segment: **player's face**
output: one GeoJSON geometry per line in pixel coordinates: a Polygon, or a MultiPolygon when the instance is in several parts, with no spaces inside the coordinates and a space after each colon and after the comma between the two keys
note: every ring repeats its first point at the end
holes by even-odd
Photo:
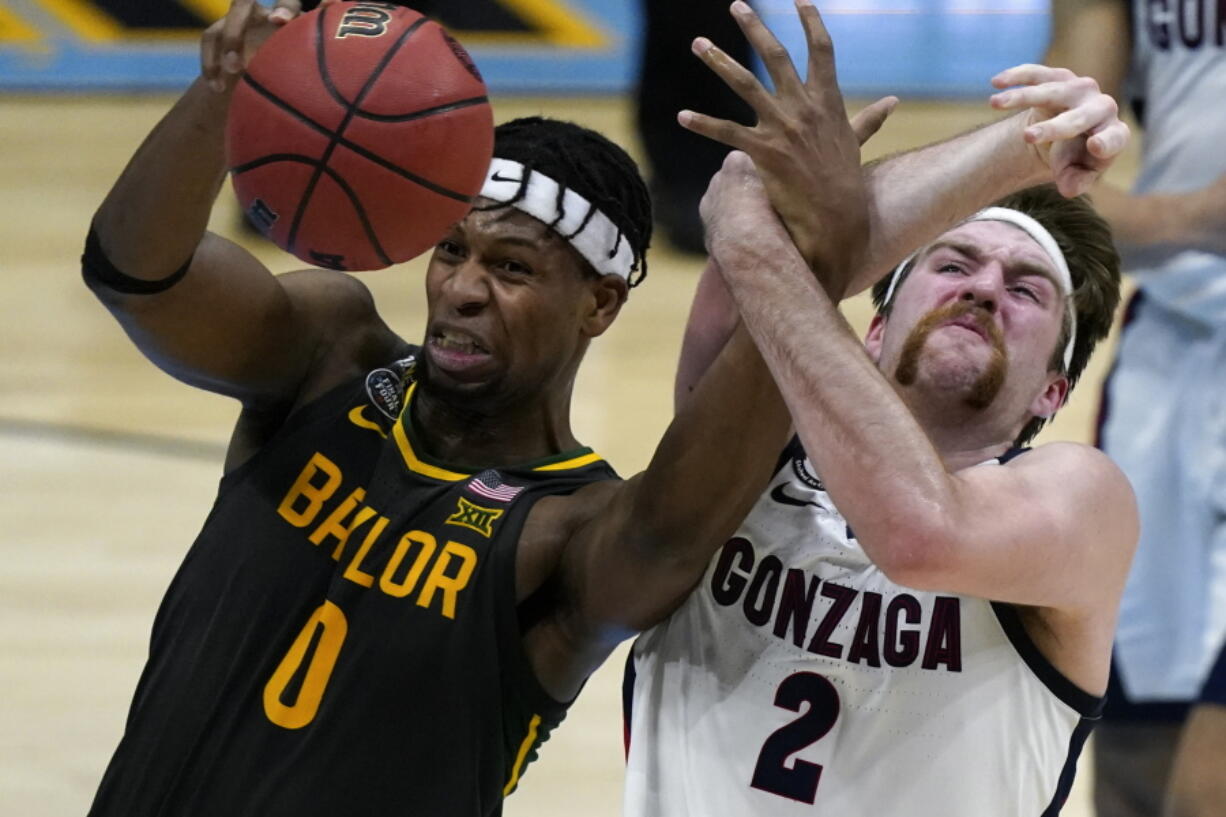
{"type": "Polygon", "coordinates": [[[882,369],[901,385],[945,395],[954,394],[968,407],[981,410],[995,405],[1008,415],[1048,414],[1057,409],[1068,384],[1048,368],[1064,321],[1065,305],[1052,262],[1038,244],[1022,230],[1005,222],[981,221],[960,225],[934,242],[895,294],[893,311],[887,321],[875,321],[867,343],[882,369]]]}
{"type": "Polygon", "coordinates": [[[440,241],[431,258],[427,275],[428,326],[424,343],[425,379],[433,388],[500,401],[534,400],[559,388],[568,389],[588,339],[603,332],[615,317],[625,290],[585,274],[579,253],[540,221],[512,207],[471,212],[440,241]]]}

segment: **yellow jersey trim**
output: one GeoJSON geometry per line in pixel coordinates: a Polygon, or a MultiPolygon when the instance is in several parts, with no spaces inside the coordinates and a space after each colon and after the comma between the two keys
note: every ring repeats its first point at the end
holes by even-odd
{"type": "MultiPolygon", "coordinates": [[[[473,473],[456,471],[426,462],[416,454],[407,432],[405,415],[408,411],[417,383],[412,383],[406,391],[402,410],[392,428],[392,435],[396,442],[407,467],[412,471],[436,479],[454,482],[470,478],[473,473]]],[[[530,468],[536,472],[552,472],[570,470],[604,460],[602,456],[585,448],[586,453],[557,462],[553,462],[530,468]]],[[[362,417],[356,408],[350,412],[349,419],[356,425],[365,428],[370,428],[369,421],[362,417]]]]}
{"type": "Polygon", "coordinates": [[[539,714],[533,716],[530,722],[528,732],[518,751],[517,757],[510,776],[503,790],[503,797],[508,796],[515,788],[521,775],[528,754],[536,741],[541,718],[539,714]]]}
{"type": "Polygon", "coordinates": [[[452,471],[423,462],[415,453],[404,429],[402,421],[398,421],[393,427],[393,436],[398,446],[406,465],[410,470],[435,479],[454,482],[470,478],[471,474],[452,471]]]}
{"type": "Polygon", "coordinates": [[[531,469],[535,471],[557,471],[578,468],[603,459],[599,454],[593,452],[581,456],[559,462],[541,466],[531,469]]]}

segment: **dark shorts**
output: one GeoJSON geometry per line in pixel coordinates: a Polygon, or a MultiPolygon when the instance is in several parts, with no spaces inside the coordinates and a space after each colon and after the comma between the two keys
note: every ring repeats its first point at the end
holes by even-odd
{"type": "Polygon", "coordinates": [[[1112,662],[1111,671],[1103,715],[1104,720],[1116,721],[1177,723],[1186,720],[1192,705],[1202,702],[1226,706],[1226,643],[1222,648],[1204,683],[1197,699],[1188,701],[1132,702],[1126,696],[1116,662],[1112,662]]]}
{"type": "Polygon", "coordinates": [[[1153,722],[1180,723],[1186,720],[1193,701],[1133,702],[1126,695],[1117,663],[1113,659],[1103,713],[1103,721],[1130,722],[1153,722]]]}
{"type": "Polygon", "coordinates": [[[1209,703],[1226,706],[1226,643],[1222,649],[1202,688],[1199,701],[1203,703],[1209,703]]]}

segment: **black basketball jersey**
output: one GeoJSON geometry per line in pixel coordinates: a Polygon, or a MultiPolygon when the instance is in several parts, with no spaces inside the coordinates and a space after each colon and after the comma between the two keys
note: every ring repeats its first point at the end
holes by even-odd
{"type": "Polygon", "coordinates": [[[98,817],[378,815],[494,815],[566,708],[539,687],[523,647],[514,586],[517,539],[534,500],[617,475],[589,448],[503,470],[448,466],[430,461],[415,445],[408,412],[400,409],[412,399],[411,358],[339,387],[294,414],[262,451],[222,480],[216,504],[168,590],[154,622],[149,658],[137,688],[121,743],[108,767],[90,813],[98,817]]]}

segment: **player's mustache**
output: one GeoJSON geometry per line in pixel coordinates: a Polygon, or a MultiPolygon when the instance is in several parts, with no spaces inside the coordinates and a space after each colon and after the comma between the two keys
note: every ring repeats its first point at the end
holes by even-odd
{"type": "Polygon", "coordinates": [[[896,381],[905,386],[914,383],[918,373],[919,353],[928,337],[934,330],[947,323],[968,316],[984,331],[993,347],[1000,356],[1006,357],[1003,335],[989,311],[975,302],[968,300],[959,300],[935,309],[923,317],[910,332],[901,351],[899,364],[895,374],[896,381]]]}

